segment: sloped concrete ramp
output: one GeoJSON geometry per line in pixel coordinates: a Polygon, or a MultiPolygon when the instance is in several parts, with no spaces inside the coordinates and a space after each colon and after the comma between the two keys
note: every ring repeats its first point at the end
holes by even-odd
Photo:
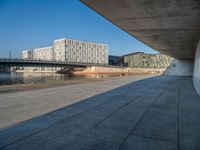
{"type": "Polygon", "coordinates": [[[150,78],[135,82],[89,98],[76,104],[64,108],[30,120],[20,124],[12,128],[7,129],[0,132],[0,149],[10,150],[14,149],[23,150],[56,150],[77,150],[81,149],[88,150],[107,150],[128,149],[133,150],[179,150],[177,149],[187,150],[200,149],[200,98],[197,94],[192,85],[192,81],[191,77],[182,77],[160,76],[150,78]]]}

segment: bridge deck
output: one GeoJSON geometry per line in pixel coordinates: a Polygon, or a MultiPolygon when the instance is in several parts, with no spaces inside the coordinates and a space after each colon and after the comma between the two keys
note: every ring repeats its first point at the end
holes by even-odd
{"type": "MultiPolygon", "coordinates": [[[[95,66],[93,65],[98,66],[108,66],[108,64],[97,63],[81,62],[72,62],[58,61],[42,60],[33,60],[19,59],[15,58],[17,59],[11,58],[12,59],[6,58],[0,58],[0,65],[17,65],[15,66],[24,65],[40,65],[38,66],[43,65],[60,66],[64,66],[68,65],[75,66],[95,66]]],[[[115,67],[121,67],[119,66],[112,66],[115,67]]]]}
{"type": "Polygon", "coordinates": [[[154,77],[131,83],[121,87],[112,90],[89,98],[84,101],[78,103],[25,122],[13,128],[2,130],[0,133],[0,149],[43,149],[68,149],[72,150],[79,149],[110,149],[132,149],[136,150],[147,149],[157,150],[180,149],[200,149],[199,140],[200,142],[200,98],[195,91],[190,77],[171,77],[162,76],[158,77],[154,77]]]}

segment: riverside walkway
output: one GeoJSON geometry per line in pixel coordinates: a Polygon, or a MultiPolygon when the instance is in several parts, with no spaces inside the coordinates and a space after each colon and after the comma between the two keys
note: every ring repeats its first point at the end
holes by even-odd
{"type": "MultiPolygon", "coordinates": [[[[95,88],[106,87],[111,86],[112,88],[101,92],[97,91],[92,94],[88,97],[75,103],[62,108],[18,124],[12,127],[4,128],[0,131],[0,149],[10,150],[14,149],[23,150],[51,150],[76,150],[80,149],[85,150],[107,150],[117,150],[121,149],[140,150],[180,150],[187,150],[200,149],[200,98],[197,94],[192,85],[192,78],[188,77],[179,77],[158,76],[146,78],[139,77],[136,79],[129,77],[125,79],[126,83],[121,83],[123,79],[98,82],[95,87],[93,84],[84,89],[80,89],[80,93],[85,90],[89,91],[95,88]]],[[[38,91],[32,91],[25,96],[33,100],[33,93],[38,91]]],[[[22,93],[9,94],[14,99],[22,93]]],[[[60,100],[55,91],[53,99],[60,100]]],[[[66,91],[66,87],[59,87],[62,92],[66,91]]],[[[44,90],[40,90],[41,94],[44,93],[44,90]]],[[[45,100],[41,97],[40,102],[45,100]]],[[[35,99],[39,99],[36,95],[35,99]]],[[[52,105],[54,104],[52,100],[52,105]]]]}

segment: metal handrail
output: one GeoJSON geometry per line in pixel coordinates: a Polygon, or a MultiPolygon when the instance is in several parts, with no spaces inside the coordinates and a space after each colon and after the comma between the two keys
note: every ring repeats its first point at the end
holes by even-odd
{"type": "Polygon", "coordinates": [[[0,57],[0,62],[16,62],[21,63],[19,62],[28,63],[43,63],[56,64],[60,64],[64,65],[62,64],[66,65],[64,64],[69,65],[83,65],[87,66],[91,65],[102,66],[110,66],[112,65],[104,64],[96,63],[80,62],[72,62],[58,61],[42,60],[30,60],[18,58],[10,58],[0,57]]]}

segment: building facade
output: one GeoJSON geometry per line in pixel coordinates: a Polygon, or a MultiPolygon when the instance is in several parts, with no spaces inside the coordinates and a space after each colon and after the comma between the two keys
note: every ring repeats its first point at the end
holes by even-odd
{"type": "Polygon", "coordinates": [[[141,52],[138,52],[129,54],[123,56],[124,58],[124,64],[127,66],[137,68],[166,68],[171,64],[174,59],[173,57],[172,59],[172,57],[161,54],[148,54],[141,52]]]}
{"type": "Polygon", "coordinates": [[[33,53],[33,59],[36,60],[49,60],[49,61],[53,60],[53,47],[45,47],[43,48],[38,48],[34,49],[32,53],[33,53]]]}
{"type": "Polygon", "coordinates": [[[95,43],[91,42],[87,42],[78,40],[70,39],[63,38],[63,39],[54,40],[53,42],[53,46],[49,47],[39,48],[27,51],[28,52],[23,51],[22,54],[22,58],[24,59],[43,60],[62,61],[69,62],[80,62],[87,63],[104,64],[108,64],[108,45],[104,44],[95,43]],[[30,53],[32,53],[33,54],[29,56],[31,57],[26,56],[30,53]]]}

